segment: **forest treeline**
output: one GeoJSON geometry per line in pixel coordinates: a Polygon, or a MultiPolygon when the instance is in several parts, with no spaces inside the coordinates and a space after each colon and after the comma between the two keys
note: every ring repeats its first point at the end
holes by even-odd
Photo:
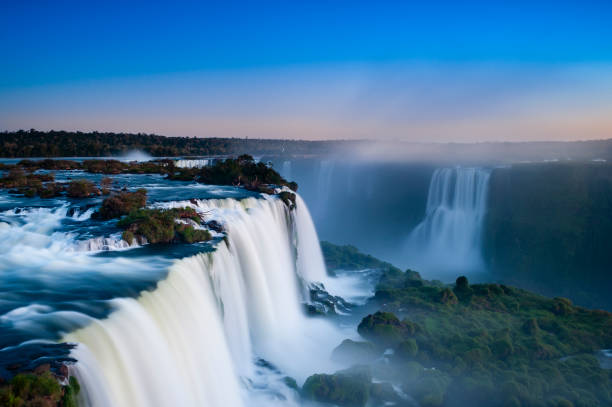
{"type": "Polygon", "coordinates": [[[318,154],[327,152],[339,142],[331,141],[311,141],[232,138],[208,138],[168,137],[151,134],[112,133],[100,132],[39,131],[33,129],[0,133],[0,157],[11,158],[40,157],[100,157],[121,155],[133,150],[141,150],[155,157],[178,156],[238,155],[247,151],[251,154],[281,155],[289,153],[294,154],[318,154]]]}

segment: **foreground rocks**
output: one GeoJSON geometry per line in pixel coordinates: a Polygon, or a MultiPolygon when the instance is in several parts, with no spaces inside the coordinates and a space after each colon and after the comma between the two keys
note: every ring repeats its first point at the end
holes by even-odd
{"type": "Polygon", "coordinates": [[[0,405],[10,407],[34,406],[47,407],[77,407],[77,396],[80,391],[80,386],[77,379],[73,376],[68,377],[66,371],[66,376],[59,377],[50,370],[50,366],[47,364],[39,366],[30,372],[22,372],[16,375],[7,382],[0,382],[0,405]]]}
{"type": "Polygon", "coordinates": [[[132,211],[142,208],[146,205],[147,195],[146,189],[140,189],[134,192],[128,192],[126,191],[115,194],[104,200],[99,210],[94,215],[95,218],[106,220],[123,216],[128,214],[132,211]]]}
{"type": "Polygon", "coordinates": [[[130,244],[136,239],[140,239],[145,238],[148,243],[169,243],[178,241],[188,243],[193,243],[211,240],[212,236],[208,230],[198,228],[202,223],[202,219],[193,208],[186,207],[184,208],[160,209],[138,209],[131,212],[119,221],[117,225],[124,230],[122,238],[130,244]]]}
{"type": "MultiPolygon", "coordinates": [[[[358,389],[358,395],[368,394],[367,405],[413,405],[437,407],[491,406],[612,406],[612,372],[602,360],[602,349],[612,349],[612,313],[599,310],[591,310],[577,306],[566,298],[548,298],[519,289],[499,284],[471,284],[463,275],[453,284],[424,280],[418,273],[380,264],[383,269],[373,301],[379,310],[363,318],[357,331],[368,342],[345,340],[332,353],[334,360],[348,364],[366,364],[371,368],[373,380],[367,393],[358,389]]],[[[333,264],[355,264],[359,267],[374,263],[372,259],[360,254],[353,256],[354,248],[327,245],[326,254],[333,264]]],[[[308,397],[325,402],[343,380],[316,375],[308,380],[308,397]]],[[[333,394],[342,394],[353,386],[344,386],[345,390],[335,390],[333,394]]]]}

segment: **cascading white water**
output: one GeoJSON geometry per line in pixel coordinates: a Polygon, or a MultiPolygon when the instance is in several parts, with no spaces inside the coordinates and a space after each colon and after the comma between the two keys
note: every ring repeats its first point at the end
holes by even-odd
{"type": "Polygon", "coordinates": [[[219,243],[216,251],[176,261],[167,277],[152,292],[143,292],[139,298],[115,300],[116,310],[108,317],[66,336],[66,340],[80,344],[73,354],[79,361],[73,370],[82,384],[85,406],[156,406],[169,405],[192,406],[295,405],[295,394],[285,386],[270,384],[254,362],[261,358],[275,365],[280,371],[301,381],[314,370],[327,372],[337,368],[329,359],[330,350],[346,336],[326,321],[306,317],[302,308],[301,278],[308,280],[326,275],[316,234],[305,204],[298,196],[296,212],[292,214],[281,200],[274,198],[236,200],[230,199],[193,201],[163,204],[169,206],[192,206],[209,218],[221,221],[227,232],[226,242],[219,243]],[[257,381],[267,381],[266,388],[277,395],[257,394],[257,381]],[[297,260],[308,256],[310,261],[297,260]]]}
{"type": "Polygon", "coordinates": [[[428,193],[425,218],[408,236],[406,247],[412,268],[427,273],[450,273],[483,271],[484,267],[481,250],[481,233],[486,207],[490,172],[485,168],[439,168],[433,174],[428,193]]]}
{"type": "Polygon", "coordinates": [[[209,165],[210,160],[206,159],[180,159],[175,162],[175,166],[181,168],[201,168],[206,166],[209,165]]]}

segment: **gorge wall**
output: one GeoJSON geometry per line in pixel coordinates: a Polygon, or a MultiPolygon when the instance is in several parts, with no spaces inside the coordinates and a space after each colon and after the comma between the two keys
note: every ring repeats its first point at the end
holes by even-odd
{"type": "Polygon", "coordinates": [[[612,303],[609,294],[612,289],[612,190],[612,166],[604,163],[547,163],[543,164],[527,164],[495,169],[491,175],[488,207],[484,230],[483,251],[489,271],[497,279],[551,296],[565,296],[582,305],[612,309],[612,303]]]}

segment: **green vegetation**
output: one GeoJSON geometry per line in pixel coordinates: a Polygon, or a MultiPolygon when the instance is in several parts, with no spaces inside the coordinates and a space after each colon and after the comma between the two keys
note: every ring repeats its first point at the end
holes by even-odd
{"type": "Polygon", "coordinates": [[[184,221],[189,220],[193,221],[198,226],[201,222],[201,218],[193,208],[184,208],[160,209],[139,209],[133,210],[119,221],[117,225],[124,230],[122,237],[131,245],[135,237],[144,237],[150,243],[169,243],[175,241],[180,241],[188,243],[207,241],[212,238],[208,230],[196,229],[193,225],[176,222],[180,220],[184,221]]]}
{"type": "Polygon", "coordinates": [[[325,241],[321,241],[321,247],[326,263],[328,269],[332,270],[338,270],[381,269],[396,268],[389,263],[384,262],[373,257],[373,256],[360,253],[356,247],[349,245],[339,246],[325,241]]]}
{"type": "Polygon", "coordinates": [[[94,215],[95,218],[106,220],[114,218],[118,218],[129,213],[134,210],[142,208],[146,205],[147,195],[146,189],[139,189],[134,192],[123,192],[112,195],[104,200],[99,210],[94,215]]]}
{"type": "Polygon", "coordinates": [[[120,155],[133,150],[142,150],[153,156],[161,157],[168,156],[232,155],[247,151],[253,154],[285,154],[289,151],[294,154],[307,154],[326,153],[341,142],[329,141],[267,140],[259,139],[231,138],[205,138],[167,137],[149,134],[109,133],[90,132],[92,133],[57,131],[42,132],[33,129],[28,131],[4,132],[0,133],[0,156],[5,157],[104,157],[120,155]]]}
{"type": "Polygon", "coordinates": [[[86,179],[71,180],[67,188],[67,196],[73,198],[85,198],[101,194],[101,192],[94,183],[86,179]]]}
{"type": "Polygon", "coordinates": [[[495,169],[492,173],[490,181],[489,201],[483,237],[485,258],[495,279],[549,296],[565,296],[582,305],[612,310],[612,298],[610,294],[610,266],[612,262],[612,249],[609,243],[612,227],[612,165],[605,163],[549,163],[545,164],[527,164],[495,169]]]}
{"type": "Polygon", "coordinates": [[[302,396],[307,399],[325,403],[331,403],[339,406],[354,407],[361,407],[365,406],[369,398],[371,379],[371,374],[368,368],[359,367],[338,372],[332,375],[326,374],[316,374],[309,377],[304,384],[302,390],[302,396]]]}
{"type": "Polygon", "coordinates": [[[54,182],[54,175],[48,173],[42,174],[36,174],[24,171],[21,167],[11,167],[7,173],[0,180],[0,188],[10,189],[27,197],[34,197],[38,195],[42,198],[48,198],[58,196],[64,190],[62,186],[54,182]]]}
{"type": "MultiPolygon", "coordinates": [[[[576,306],[566,298],[548,298],[516,288],[495,284],[470,284],[466,277],[459,277],[453,286],[424,280],[414,271],[403,272],[392,266],[384,269],[373,299],[381,310],[365,317],[359,325],[358,332],[376,348],[380,357],[387,348],[394,352],[387,356],[389,364],[371,364],[376,377],[396,384],[422,406],[612,406],[612,371],[603,369],[594,355],[598,350],[612,348],[612,314],[604,311],[591,310],[576,306]]],[[[332,265],[343,259],[362,266],[363,254],[351,256],[352,250],[328,244],[332,250],[326,250],[332,265]]],[[[389,401],[398,395],[389,394],[376,396],[389,401]]]]}
{"type": "Polygon", "coordinates": [[[297,190],[297,184],[293,182],[289,182],[284,179],[272,168],[262,162],[256,163],[252,156],[244,154],[234,159],[232,158],[217,161],[214,165],[201,168],[179,168],[168,175],[169,179],[182,180],[194,180],[208,184],[241,186],[247,189],[267,193],[273,193],[268,185],[287,186],[293,190],[297,190]]]}
{"type": "Polygon", "coordinates": [[[79,383],[75,377],[69,377],[68,385],[64,386],[60,385],[58,378],[50,371],[48,365],[42,365],[33,372],[29,373],[20,373],[15,376],[7,383],[0,383],[0,405],[8,407],[46,406],[53,407],[76,407],[76,397],[80,390],[79,383]]]}
{"type": "MultiPolygon", "coordinates": [[[[275,194],[274,186],[285,186],[297,192],[297,183],[285,180],[273,169],[262,162],[255,162],[252,156],[244,154],[237,157],[216,161],[214,165],[201,168],[177,168],[173,160],[159,160],[140,163],[133,162],[127,163],[115,160],[86,160],[82,162],[63,160],[45,160],[37,161],[23,160],[15,165],[3,165],[1,169],[9,172],[0,181],[0,188],[18,188],[14,191],[28,196],[61,194],[65,190],[70,197],[79,198],[110,193],[112,178],[102,178],[99,189],[88,180],[76,180],[65,186],[51,183],[54,175],[34,173],[38,170],[80,170],[97,174],[157,174],[164,175],[170,180],[202,182],[207,184],[240,186],[253,191],[270,194],[275,194]]],[[[291,208],[295,208],[295,195],[287,191],[281,191],[278,196],[291,208]]]]}

